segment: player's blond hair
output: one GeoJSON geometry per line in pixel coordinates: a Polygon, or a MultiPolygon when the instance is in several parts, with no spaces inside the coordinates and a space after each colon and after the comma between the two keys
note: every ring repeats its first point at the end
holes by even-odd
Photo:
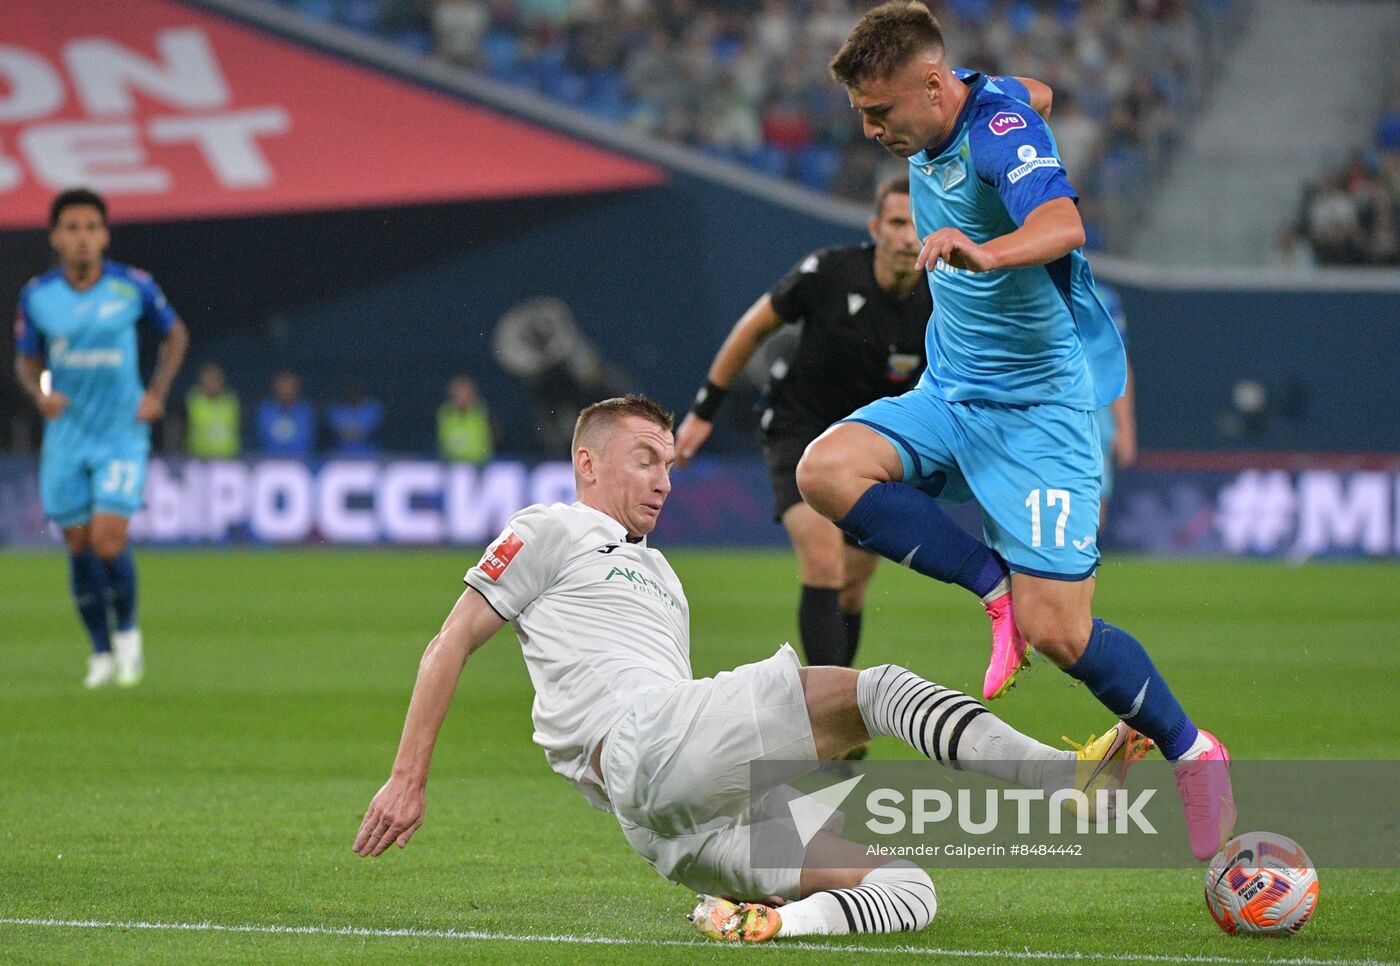
{"type": "Polygon", "coordinates": [[[944,47],[943,35],[938,21],[922,3],[893,0],[870,10],[857,24],[829,65],[833,77],[848,89],[868,80],[885,80],[905,65],[918,52],[931,49],[942,51],[944,47]]]}
{"type": "Polygon", "coordinates": [[[588,406],[581,411],[577,420],[572,441],[572,450],[576,453],[581,446],[597,438],[623,418],[629,416],[636,416],[650,421],[669,432],[674,426],[674,414],[652,400],[640,394],[628,394],[623,396],[603,400],[588,406]]]}

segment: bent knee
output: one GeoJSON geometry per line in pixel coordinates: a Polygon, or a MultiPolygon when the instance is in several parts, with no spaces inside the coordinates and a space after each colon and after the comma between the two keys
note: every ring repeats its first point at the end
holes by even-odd
{"type": "Polygon", "coordinates": [[[1016,616],[1017,627],[1030,646],[1060,667],[1067,667],[1077,662],[1086,648],[1092,629],[1091,619],[1068,618],[1057,615],[1028,615],[1024,618],[1018,610],[1016,616]]]}
{"type": "Polygon", "coordinates": [[[86,529],[64,532],[64,540],[70,554],[81,554],[86,552],[92,547],[86,529]]]}
{"type": "Polygon", "coordinates": [[[827,439],[819,438],[807,446],[796,468],[796,484],[805,501],[821,512],[820,503],[835,490],[843,468],[837,449],[827,439]]]}
{"type": "Polygon", "coordinates": [[[91,540],[91,548],[98,558],[104,561],[110,561],[120,556],[125,548],[126,541],[124,536],[94,535],[91,540]]]}

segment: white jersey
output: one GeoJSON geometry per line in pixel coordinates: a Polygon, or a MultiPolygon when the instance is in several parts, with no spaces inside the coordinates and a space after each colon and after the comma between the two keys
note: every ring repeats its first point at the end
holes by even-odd
{"type": "Polygon", "coordinates": [[[576,784],[594,804],[602,806],[590,765],[592,750],[624,713],[636,692],[691,680],[688,605],[679,580],[662,554],[642,541],[630,543],[624,526],[599,510],[577,503],[528,506],[512,517],[505,531],[464,578],[516,631],[536,695],[532,710],[535,742],[544,748],[551,768],[576,784]]]}

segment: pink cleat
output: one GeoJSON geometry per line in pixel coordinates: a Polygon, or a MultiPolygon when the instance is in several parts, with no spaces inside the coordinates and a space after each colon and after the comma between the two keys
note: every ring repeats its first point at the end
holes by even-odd
{"type": "Polygon", "coordinates": [[[1017,672],[1030,666],[1028,645],[1016,626],[1014,618],[1011,593],[1008,592],[983,605],[993,623],[993,640],[991,660],[984,679],[984,699],[991,700],[1002,697],[1014,685],[1017,672]]]}
{"type": "Polygon", "coordinates": [[[1229,774],[1230,757],[1226,748],[1214,735],[1201,729],[1200,735],[1208,741],[1209,749],[1190,760],[1180,760],[1175,763],[1175,778],[1179,794],[1183,802],[1193,854],[1200,860],[1207,860],[1218,853],[1231,836],[1237,818],[1229,774]]]}

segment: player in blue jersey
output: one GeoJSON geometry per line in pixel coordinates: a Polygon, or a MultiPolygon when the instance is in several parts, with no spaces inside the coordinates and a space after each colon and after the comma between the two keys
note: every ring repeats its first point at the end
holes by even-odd
{"type": "Polygon", "coordinates": [[[960,79],[948,67],[941,28],[922,4],[897,2],[874,8],[855,28],[830,66],[863,120],[864,134],[910,162],[911,202],[923,245],[918,264],[930,271],[934,308],[927,335],[928,369],[914,391],[867,405],[811,443],[798,467],[798,483],[806,501],[866,547],[930,576],[960,585],[1005,611],[1022,634],[994,638],[993,658],[983,687],[988,697],[1003,695],[1031,645],[1088,688],[1106,706],[1155,743],[1176,768],[1194,854],[1209,859],[1229,836],[1235,818],[1225,747],[1189,719],[1143,647],[1132,635],[1091,615],[1102,465],[1095,412],[1123,393],[1127,369],[1122,341],[1096,291],[1082,247],[1085,235],[1073,191],[1046,122],[992,78],[974,73],[960,79]],[[963,501],[976,496],[985,513],[984,544],[960,529],[936,501],[963,501]]]}
{"type": "Polygon", "coordinates": [[[186,351],[189,334],[149,274],[102,258],[109,241],[105,202],[87,189],[71,189],[54,199],[50,213],[50,238],[59,266],[29,281],[20,295],[16,326],[16,375],[46,420],[41,453],[40,490],[46,513],[62,531],[70,556],[70,586],[93,649],[84,686],[136,685],[145,671],[140,632],[136,622],[137,580],[135,564],[127,545],[128,520],[140,506],[150,440],[150,423],[163,417],[168,392],[186,351]],[[151,383],[143,389],[138,370],[136,324],[144,322],[162,336],[151,383]],[[45,387],[40,377],[47,366],[52,384],[45,387]]]}
{"type": "MultiPolygon", "coordinates": [[[[1100,528],[1104,525],[1117,471],[1132,466],[1137,460],[1137,439],[1134,378],[1131,363],[1129,359],[1124,392],[1107,406],[1097,411],[1096,418],[1099,430],[1103,469],[1100,500],[1100,528]]],[[[1096,288],[1126,347],[1127,343],[1127,322],[1119,294],[1111,287],[1099,281],[1096,288]]]]}

